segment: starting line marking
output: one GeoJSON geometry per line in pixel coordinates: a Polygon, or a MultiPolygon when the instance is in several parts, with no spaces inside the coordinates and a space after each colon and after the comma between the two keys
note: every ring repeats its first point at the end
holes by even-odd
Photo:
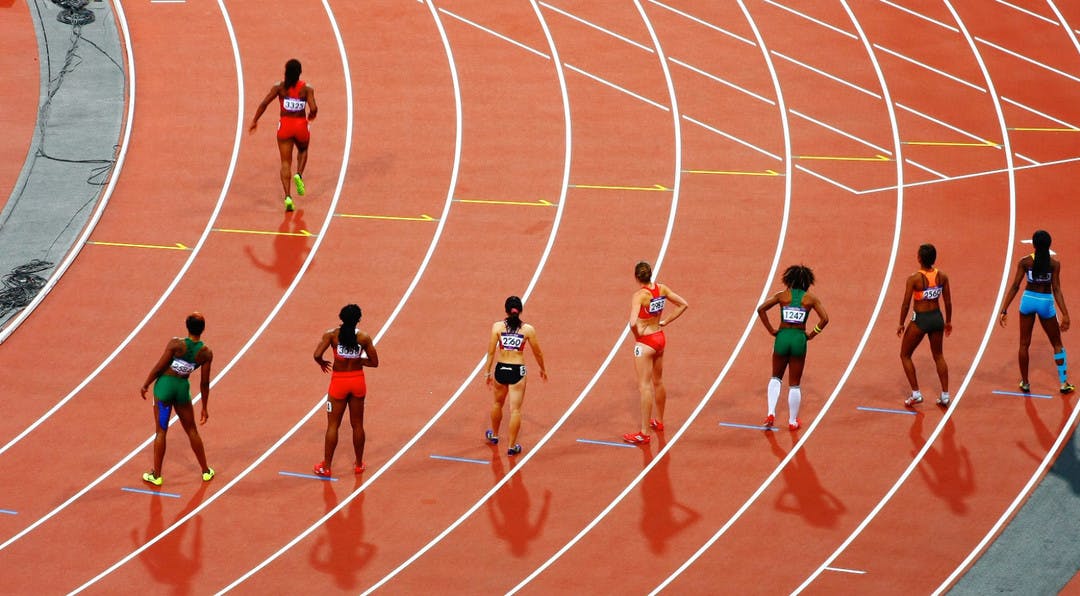
{"type": "Polygon", "coordinates": [[[93,241],[87,241],[86,243],[91,245],[108,246],[120,247],[141,248],[172,250],[190,250],[192,249],[181,243],[176,243],[172,245],[163,245],[145,244],[93,241]]]}
{"type": "Polygon", "coordinates": [[[256,230],[234,229],[213,228],[214,232],[235,233],[243,234],[266,235],[284,236],[307,237],[313,237],[313,234],[306,230],[301,230],[298,232],[288,232],[266,231],[256,230]]]}
{"type": "Polygon", "coordinates": [[[446,456],[433,454],[429,456],[433,459],[435,459],[476,464],[483,465],[487,465],[490,463],[485,460],[466,458],[453,456],[446,456]]]}
{"type": "Polygon", "coordinates": [[[546,207],[555,206],[554,204],[546,200],[541,199],[537,201],[520,201],[498,200],[463,199],[462,199],[454,199],[455,202],[475,204],[507,205],[520,206],[542,206],[546,207]]]}
{"type": "Polygon", "coordinates": [[[977,142],[945,142],[923,141],[906,141],[901,143],[907,145],[930,146],[945,146],[968,147],[989,147],[998,148],[1002,145],[991,141],[977,142]]]}
{"type": "Polygon", "coordinates": [[[613,190],[653,191],[670,191],[673,190],[660,184],[655,184],[652,186],[647,187],[637,186],[622,186],[594,185],[570,184],[569,188],[588,189],[613,190]]]}
{"type": "Polygon", "coordinates": [[[759,425],[754,425],[734,423],[720,422],[719,423],[720,426],[745,429],[764,431],[769,431],[778,432],[778,428],[774,427],[767,427],[759,425]]]}
{"type": "Polygon", "coordinates": [[[873,157],[847,156],[796,156],[796,159],[803,160],[816,160],[839,161],[859,161],[882,162],[889,162],[893,159],[883,155],[878,154],[873,157]]]}
{"type": "Polygon", "coordinates": [[[299,473],[284,471],[279,471],[279,475],[301,478],[318,480],[325,481],[336,481],[339,479],[332,477],[325,477],[313,474],[299,473]]]}
{"type": "Polygon", "coordinates": [[[727,171],[705,170],[683,170],[683,173],[692,174],[728,175],[747,176],[764,176],[771,177],[782,176],[782,174],[770,169],[768,169],[762,172],[750,171],[727,171]]]}
{"type": "Polygon", "coordinates": [[[1,509],[0,510],[0,514],[13,515],[17,515],[17,512],[13,510],[1,509]]]}
{"type": "Polygon", "coordinates": [[[438,220],[426,214],[422,214],[418,217],[402,216],[360,215],[362,214],[348,214],[338,213],[337,217],[381,220],[404,221],[418,221],[433,222],[438,220]]]}
{"type": "Polygon", "coordinates": [[[1035,398],[1048,399],[1052,399],[1053,395],[1018,392],[997,390],[992,391],[993,394],[1014,396],[1035,398]]]}
{"type": "Polygon", "coordinates": [[[635,448],[635,445],[625,443],[621,443],[608,441],[594,440],[581,438],[577,438],[577,442],[581,443],[616,447],[629,448],[635,448]]]}
{"type": "Polygon", "coordinates": [[[122,491],[144,494],[174,498],[180,498],[181,494],[144,489],[125,487],[121,487],[122,491]]]}
{"type": "Polygon", "coordinates": [[[905,410],[881,408],[872,407],[864,406],[857,406],[856,409],[859,410],[874,412],[896,414],[910,415],[912,416],[916,415],[916,412],[909,410],[905,410]]]}
{"type": "Polygon", "coordinates": [[[824,570],[844,573],[855,574],[867,574],[867,572],[863,570],[858,570],[842,568],[834,567],[825,567],[824,570]]]}

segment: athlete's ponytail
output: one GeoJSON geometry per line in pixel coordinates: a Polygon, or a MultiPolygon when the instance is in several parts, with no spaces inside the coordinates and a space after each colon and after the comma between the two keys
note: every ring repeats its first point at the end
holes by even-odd
{"type": "Polygon", "coordinates": [[[523,309],[523,305],[521,299],[517,296],[509,296],[505,302],[505,311],[507,316],[504,320],[507,333],[516,333],[522,324],[520,314],[523,309]]]}
{"type": "Polygon", "coordinates": [[[1051,271],[1050,249],[1051,241],[1052,240],[1050,234],[1044,230],[1037,230],[1032,237],[1032,243],[1035,249],[1032,273],[1034,277],[1044,276],[1051,271]]]}
{"type": "Polygon", "coordinates": [[[285,66],[285,75],[283,83],[283,90],[288,90],[295,86],[299,80],[301,72],[301,63],[296,59],[290,59],[285,66]]]}
{"type": "Polygon", "coordinates": [[[339,330],[338,337],[338,344],[346,351],[358,351],[359,347],[356,336],[356,328],[362,316],[362,312],[359,306],[355,304],[349,304],[342,308],[339,314],[342,324],[339,330]]]}

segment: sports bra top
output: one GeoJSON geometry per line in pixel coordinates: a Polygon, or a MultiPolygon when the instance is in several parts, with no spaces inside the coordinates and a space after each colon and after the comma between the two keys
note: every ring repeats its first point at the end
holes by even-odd
{"type": "Polygon", "coordinates": [[[286,112],[294,113],[298,116],[304,115],[306,108],[306,99],[300,95],[300,90],[304,88],[305,81],[300,80],[291,88],[284,90],[284,96],[279,98],[281,109],[286,112]]]}
{"type": "MultiPolygon", "coordinates": [[[[1039,283],[1037,284],[1050,283],[1052,280],[1052,272],[1048,271],[1037,276],[1033,274],[1033,269],[1029,268],[1026,272],[1026,278],[1028,283],[1039,283]]],[[[1031,256],[1034,262],[1034,252],[1031,256]]]]}
{"type": "Polygon", "coordinates": [[[651,296],[649,304],[640,306],[638,316],[639,319],[647,319],[660,316],[666,304],[666,297],[660,295],[661,291],[661,285],[655,281],[652,288],[645,288],[650,292],[651,296]]]}
{"type": "Polygon", "coordinates": [[[334,347],[334,358],[340,360],[352,360],[361,358],[364,349],[358,345],[355,349],[343,346],[340,342],[334,347]]]}
{"type": "Polygon", "coordinates": [[[791,289],[791,304],[781,306],[781,322],[794,325],[806,325],[807,309],[802,306],[802,301],[805,291],[800,289],[791,289]]]}
{"type": "Polygon", "coordinates": [[[939,299],[942,293],[942,286],[938,284],[938,270],[934,268],[928,271],[924,270],[919,270],[926,280],[926,287],[922,290],[917,290],[912,293],[915,301],[933,301],[939,299]]]}
{"type": "Polygon", "coordinates": [[[499,345],[503,351],[513,351],[524,352],[525,338],[523,334],[516,332],[509,332],[505,330],[499,334],[499,345]]]}
{"type": "Polygon", "coordinates": [[[196,356],[205,344],[201,341],[197,342],[193,341],[189,338],[184,338],[186,349],[184,354],[179,357],[174,357],[170,365],[170,370],[178,376],[182,378],[187,378],[199,365],[195,362],[196,356]]]}

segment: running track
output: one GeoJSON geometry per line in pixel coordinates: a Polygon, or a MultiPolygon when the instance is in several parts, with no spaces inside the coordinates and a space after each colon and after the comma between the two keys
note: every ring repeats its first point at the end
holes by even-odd
{"type": "MultiPolygon", "coordinates": [[[[997,302],[1032,229],[1048,227],[1065,266],[1080,259],[1080,246],[1065,231],[1080,209],[1066,194],[1078,170],[1076,86],[1080,84],[1080,9],[1053,2],[657,2],[298,2],[290,19],[245,3],[113,3],[130,38],[137,81],[129,152],[107,210],[64,278],[0,348],[6,404],[0,423],[0,476],[20,479],[1,490],[0,568],[10,583],[53,592],[145,589],[174,592],[414,592],[436,586],[451,592],[703,592],[922,593],[948,588],[1075,426],[1075,399],[1030,399],[992,394],[1015,386],[1016,328],[996,329],[997,302]],[[150,420],[136,390],[165,342],[194,308],[206,313],[216,370],[204,440],[219,478],[203,486],[181,433],[173,430],[162,497],[129,492],[148,463],[150,420]],[[369,375],[367,474],[348,475],[347,445],[340,445],[335,483],[281,475],[308,472],[321,451],[324,377],[308,359],[318,335],[350,300],[360,302],[384,364],[369,375]],[[771,341],[755,324],[753,310],[792,262],[811,264],[834,324],[813,345],[804,385],[803,431],[764,433],[716,423],[759,424],[771,341]],[[913,416],[856,409],[899,409],[906,389],[897,359],[896,308],[918,244],[934,242],[954,283],[954,334],[946,342],[955,404],[947,413],[927,403],[913,416]],[[658,263],[658,276],[690,300],[691,310],[669,332],[667,432],[646,449],[587,444],[577,439],[615,441],[635,424],[636,398],[624,321],[633,263],[642,258],[658,263]],[[476,374],[490,324],[511,292],[527,297],[525,317],[539,328],[552,379],[531,381],[523,429],[524,455],[514,460],[480,442],[490,398],[476,374]],[[320,97],[306,196],[292,216],[279,213],[270,117],[252,137],[244,130],[255,105],[282,70],[280,39],[306,39],[296,54],[320,97]],[[215,89],[213,107],[191,101],[192,88],[215,89]],[[176,56],[199,56],[190,68],[176,69],[176,56]]],[[[1033,348],[1033,391],[1053,395],[1056,381],[1044,343],[1033,348]]],[[[934,397],[937,385],[925,347],[916,360],[924,390],[934,397]]]]}

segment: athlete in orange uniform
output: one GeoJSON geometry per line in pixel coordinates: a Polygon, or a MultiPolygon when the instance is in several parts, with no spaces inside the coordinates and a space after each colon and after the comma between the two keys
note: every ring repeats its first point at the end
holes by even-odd
{"type": "Polygon", "coordinates": [[[949,405],[948,367],[943,355],[943,337],[951,334],[952,307],[949,280],[945,274],[934,267],[936,260],[936,248],[930,244],[922,244],[918,250],[918,259],[921,269],[909,277],[906,284],[897,335],[902,338],[900,358],[912,392],[911,397],[905,400],[905,406],[910,407],[923,402],[923,397],[918,386],[916,372],[911,357],[924,335],[929,336],[931,349],[942,388],[942,392],[937,404],[944,407],[949,405]],[[906,324],[908,311],[914,301],[912,324],[906,324]],[[944,318],[939,306],[940,302],[944,302],[944,318]]]}
{"type": "Polygon", "coordinates": [[[364,470],[363,453],[365,442],[363,423],[365,398],[367,390],[363,367],[378,367],[379,359],[371,337],[357,328],[362,315],[361,308],[354,304],[349,304],[341,309],[339,316],[343,325],[325,332],[315,350],[314,359],[325,372],[332,372],[327,401],[327,426],[324,444],[324,460],[315,466],[314,470],[317,475],[329,477],[331,473],[331,466],[338,439],[338,431],[347,407],[353,432],[353,442],[355,458],[354,470],[357,474],[364,470]],[[328,348],[333,348],[334,358],[333,363],[324,359],[323,355],[328,348]]]}
{"type": "Polygon", "coordinates": [[[645,444],[651,440],[649,428],[659,431],[664,429],[663,423],[666,392],[663,382],[663,357],[666,341],[662,328],[680,316],[688,306],[685,300],[665,285],[652,281],[652,266],[643,260],[635,265],[635,277],[641,287],[633,294],[629,319],[629,325],[635,339],[634,360],[641,402],[641,431],[623,434],[624,441],[635,444],[645,444]],[[676,306],[664,319],[663,314],[668,302],[676,306]],[[652,418],[652,411],[655,404],[657,418],[652,418]]]}
{"type": "Polygon", "coordinates": [[[307,163],[310,134],[308,127],[308,121],[316,119],[318,111],[313,88],[300,79],[301,65],[297,59],[291,59],[286,63],[284,80],[274,85],[258,107],[248,130],[253,133],[256,129],[258,120],[272,101],[278,98],[280,109],[280,119],[277,134],[277,139],[281,160],[280,178],[285,197],[284,202],[286,211],[293,211],[295,207],[290,194],[290,184],[295,183],[298,195],[303,196],[306,190],[303,180],[303,173],[307,163]],[[295,175],[291,174],[292,160],[294,146],[297,152],[297,170],[295,175]]]}

